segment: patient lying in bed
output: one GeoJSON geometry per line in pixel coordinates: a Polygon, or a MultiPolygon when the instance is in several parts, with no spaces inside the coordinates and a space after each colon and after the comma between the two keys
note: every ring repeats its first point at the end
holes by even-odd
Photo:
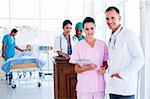
{"type": "Polygon", "coordinates": [[[2,65],[2,70],[3,70],[7,73],[9,73],[11,70],[11,66],[18,65],[16,64],[21,64],[32,63],[32,62],[37,64],[40,69],[47,63],[34,56],[32,51],[30,50],[32,49],[31,46],[32,45],[27,45],[26,49],[28,50],[21,53],[19,53],[13,58],[11,58],[2,65]]]}
{"type": "Polygon", "coordinates": [[[15,58],[27,56],[31,56],[35,57],[35,55],[32,50],[32,46],[28,44],[26,47],[26,51],[21,52],[15,55],[15,58]]]}

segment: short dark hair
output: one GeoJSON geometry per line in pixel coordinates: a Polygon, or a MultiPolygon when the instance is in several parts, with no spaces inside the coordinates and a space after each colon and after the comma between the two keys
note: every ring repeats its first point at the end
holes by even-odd
{"type": "Polygon", "coordinates": [[[18,31],[18,30],[14,28],[14,29],[11,30],[11,33],[17,33],[18,31]]]}
{"type": "Polygon", "coordinates": [[[63,29],[67,24],[71,24],[72,26],[72,22],[69,20],[65,20],[63,23],[63,29]]]}
{"type": "Polygon", "coordinates": [[[84,24],[90,22],[94,23],[95,25],[95,20],[91,17],[86,17],[83,22],[83,27],[84,29],[84,24]]]}
{"type": "Polygon", "coordinates": [[[119,14],[120,14],[120,12],[118,8],[114,6],[110,6],[112,7],[108,7],[105,12],[105,13],[109,11],[114,10],[119,14]]]}

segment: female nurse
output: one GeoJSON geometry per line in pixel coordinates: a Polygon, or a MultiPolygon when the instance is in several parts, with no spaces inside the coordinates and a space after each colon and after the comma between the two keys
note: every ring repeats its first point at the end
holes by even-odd
{"type": "Polygon", "coordinates": [[[104,74],[107,67],[108,54],[108,50],[106,44],[102,41],[94,38],[95,30],[96,27],[94,19],[90,17],[86,17],[83,22],[83,25],[85,33],[85,39],[81,41],[77,44],[74,47],[74,49],[70,59],[70,63],[75,64],[75,71],[77,74],[77,83],[76,87],[77,95],[77,99],[104,99],[105,93],[105,87],[104,74]],[[84,64],[80,64],[84,62],[81,61],[85,61],[84,64]],[[87,60],[87,64],[86,62],[87,60]]]}

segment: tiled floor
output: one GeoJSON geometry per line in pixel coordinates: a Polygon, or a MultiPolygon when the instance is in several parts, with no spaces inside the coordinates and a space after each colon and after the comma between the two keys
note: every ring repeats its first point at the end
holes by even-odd
{"type": "Polygon", "coordinates": [[[13,88],[9,85],[7,83],[5,80],[0,80],[0,99],[54,99],[54,90],[53,79],[52,77],[47,80],[43,80],[42,82],[42,86],[40,87],[39,87],[36,85],[38,84],[33,81],[21,81],[17,86],[15,89],[11,89],[13,88]]]}

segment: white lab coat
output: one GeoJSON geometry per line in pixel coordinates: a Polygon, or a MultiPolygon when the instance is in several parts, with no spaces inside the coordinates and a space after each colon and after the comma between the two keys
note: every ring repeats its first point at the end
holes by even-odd
{"type": "MultiPolygon", "coordinates": [[[[64,34],[62,34],[58,36],[55,38],[55,40],[53,48],[55,52],[58,51],[62,51],[63,53],[67,53],[67,41],[65,37],[64,38],[64,34]]],[[[70,37],[72,49],[72,51],[75,44],[76,42],[77,44],[78,40],[75,36],[70,35],[70,37]]]]}
{"type": "Polygon", "coordinates": [[[113,48],[111,43],[110,42],[109,49],[109,62],[108,70],[106,74],[107,81],[106,86],[106,92],[119,95],[135,95],[137,91],[138,73],[140,69],[141,69],[144,64],[144,58],[140,42],[138,38],[130,31],[128,30],[124,27],[121,30],[121,27],[120,25],[120,27],[113,35],[116,35],[115,48],[113,48]],[[113,73],[117,73],[123,78],[121,79],[115,77],[111,78],[111,76],[113,73]]]}

